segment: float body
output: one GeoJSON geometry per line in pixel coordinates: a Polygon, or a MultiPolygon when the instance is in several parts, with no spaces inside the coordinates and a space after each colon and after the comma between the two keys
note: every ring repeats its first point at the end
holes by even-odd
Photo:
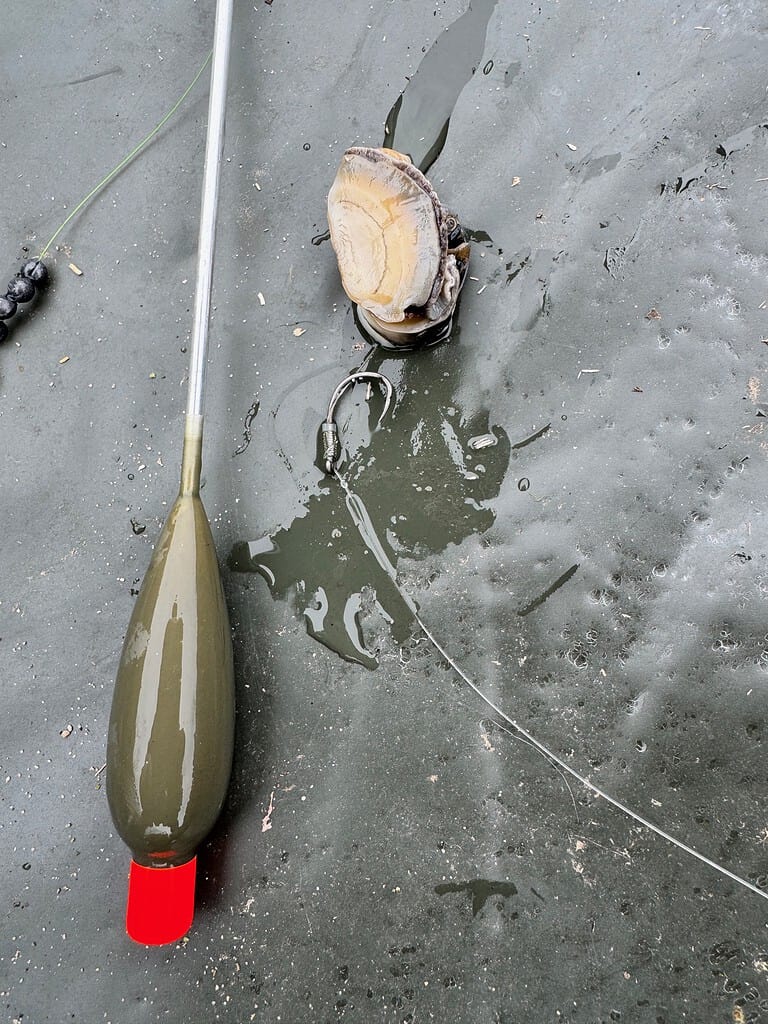
{"type": "Polygon", "coordinates": [[[132,853],[126,926],[134,940],[154,945],[177,940],[190,928],[194,910],[195,852],[216,822],[225,798],[231,769],[234,732],[234,675],[230,628],[211,530],[199,493],[202,423],[199,430],[185,433],[181,486],[158,541],[128,627],[114,689],[107,750],[107,798],[116,829],[132,853]]]}

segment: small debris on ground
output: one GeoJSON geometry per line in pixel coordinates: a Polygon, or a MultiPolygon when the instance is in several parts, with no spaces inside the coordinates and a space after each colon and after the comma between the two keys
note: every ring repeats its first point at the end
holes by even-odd
{"type": "Polygon", "coordinates": [[[656,308],[651,308],[645,316],[646,319],[651,320],[656,320],[661,319],[661,315],[656,308]]]}
{"type": "Polygon", "coordinates": [[[269,807],[265,815],[262,820],[262,833],[272,829],[272,825],[271,818],[275,807],[274,800],[275,791],[273,790],[270,795],[269,807]]]}
{"type": "Polygon", "coordinates": [[[70,357],[71,356],[65,355],[58,360],[59,364],[62,365],[69,361],[70,357]]]}
{"type": "Polygon", "coordinates": [[[258,291],[257,295],[260,305],[264,306],[265,304],[265,299],[262,293],[258,291]]]}
{"type": "Polygon", "coordinates": [[[468,442],[468,447],[472,450],[480,450],[494,446],[498,443],[498,439],[494,433],[486,433],[488,434],[478,435],[470,438],[468,442]]]}
{"type": "Polygon", "coordinates": [[[74,727],[72,724],[68,724],[65,728],[60,731],[60,736],[63,738],[68,738],[72,734],[74,727]]]}
{"type": "Polygon", "coordinates": [[[301,327],[295,327],[292,334],[296,337],[301,337],[305,332],[306,334],[306,329],[301,327]]]}
{"type": "Polygon", "coordinates": [[[74,263],[70,262],[68,266],[73,273],[78,276],[83,276],[83,271],[77,266],[74,263]]]}
{"type": "Polygon", "coordinates": [[[567,148],[573,152],[577,151],[577,146],[571,143],[567,143],[567,148]]]}

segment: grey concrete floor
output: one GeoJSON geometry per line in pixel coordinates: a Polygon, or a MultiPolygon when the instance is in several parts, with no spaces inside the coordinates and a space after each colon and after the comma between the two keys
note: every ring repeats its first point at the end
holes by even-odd
{"type": "MultiPolygon", "coordinates": [[[[52,261],[53,284],[0,348],[2,579],[0,594],[0,841],[2,892],[0,1003],[9,1022],[265,1021],[658,1023],[768,1021],[766,903],[606,807],[501,728],[420,636],[352,526],[340,491],[315,468],[317,429],[332,387],[360,358],[359,339],[329,245],[310,241],[325,230],[325,196],[346,146],[381,143],[387,113],[441,33],[465,12],[465,2],[303,3],[237,4],[212,327],[203,494],[222,563],[235,640],[239,733],[229,801],[201,859],[198,914],[188,938],[166,949],[134,947],[122,930],[128,853],[111,826],[101,770],[115,669],[136,592],[177,485],[206,106],[201,85],[149,149],[70,225],[52,261]],[[307,633],[305,614],[322,585],[338,610],[358,594],[366,664],[354,664],[307,633]],[[280,544],[276,584],[230,568],[239,545],[270,536],[280,544]],[[251,443],[241,453],[244,420],[257,400],[251,443]]],[[[477,72],[460,92],[432,182],[478,238],[453,341],[432,351],[380,362],[397,389],[397,407],[382,430],[372,435],[361,393],[344,407],[350,474],[420,613],[458,662],[503,708],[581,773],[714,859],[768,892],[765,738],[768,695],[766,432],[768,140],[765,67],[768,16],[747,0],[569,4],[500,1],[493,7],[477,72]],[[467,441],[490,430],[500,443],[478,454],[467,441]]],[[[0,217],[7,275],[46,241],[68,209],[158,121],[193,76],[211,43],[214,3],[48,2],[44,14],[8,3],[0,51],[0,217]]]]}

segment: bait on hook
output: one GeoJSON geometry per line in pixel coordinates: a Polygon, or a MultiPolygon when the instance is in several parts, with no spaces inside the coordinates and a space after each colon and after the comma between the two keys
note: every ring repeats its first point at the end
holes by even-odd
{"type": "MultiPolygon", "coordinates": [[[[322,427],[324,444],[328,428],[329,445],[325,450],[325,472],[335,477],[345,493],[345,503],[354,524],[368,550],[390,579],[412,614],[420,630],[439,655],[459,677],[513,733],[531,746],[559,771],[566,773],[591,792],[640,825],[695,859],[764,899],[768,899],[768,893],[669,833],[596,785],[576,770],[501,709],[460,667],[423,621],[413,600],[402,588],[397,577],[397,571],[388,558],[362,501],[351,489],[346,479],[340,473],[337,465],[340,452],[340,442],[336,425],[333,419],[334,408],[344,390],[360,377],[372,376],[391,387],[391,383],[382,374],[352,374],[339,384],[334,392],[329,405],[328,416],[322,427]]],[[[377,427],[389,405],[388,400],[377,427]]]]}
{"type": "Polygon", "coordinates": [[[364,335],[383,347],[402,351],[430,346],[449,337],[452,321],[469,263],[470,249],[468,238],[457,217],[445,209],[431,183],[406,155],[387,148],[353,147],[345,152],[328,196],[328,220],[331,243],[336,255],[343,288],[354,304],[364,335]]]}

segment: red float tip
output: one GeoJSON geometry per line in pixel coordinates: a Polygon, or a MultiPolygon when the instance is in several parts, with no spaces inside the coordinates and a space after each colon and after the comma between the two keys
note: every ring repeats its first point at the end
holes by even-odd
{"type": "Polygon", "coordinates": [[[175,867],[147,867],[131,861],[129,876],[126,922],[127,933],[134,941],[147,945],[162,945],[174,942],[184,936],[191,926],[193,920],[196,868],[196,857],[175,867]]]}

